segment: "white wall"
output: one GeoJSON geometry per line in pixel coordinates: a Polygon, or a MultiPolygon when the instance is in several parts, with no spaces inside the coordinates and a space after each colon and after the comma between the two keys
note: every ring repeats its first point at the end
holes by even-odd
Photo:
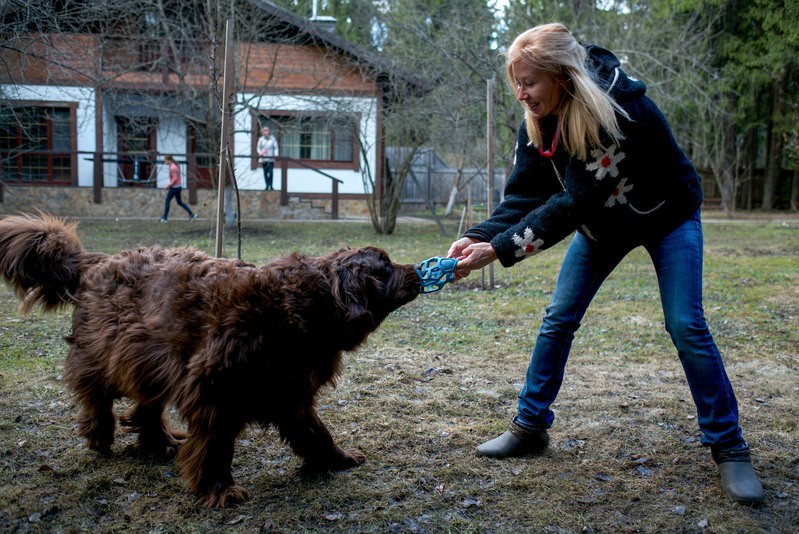
{"type": "MultiPolygon", "coordinates": [[[[322,97],[273,95],[259,96],[251,94],[240,94],[236,102],[247,102],[247,106],[238,106],[234,115],[234,133],[235,173],[239,189],[264,189],[263,172],[261,166],[251,169],[252,141],[252,132],[258,130],[258,123],[254,124],[251,108],[265,112],[270,110],[293,111],[309,111],[340,112],[353,114],[360,113],[359,137],[367,148],[367,162],[362,157],[360,164],[361,171],[321,169],[326,173],[343,181],[339,186],[339,193],[365,193],[361,172],[366,172],[366,164],[373,173],[375,168],[376,148],[377,102],[375,98],[335,97],[322,97]]],[[[329,193],[333,190],[331,180],[309,169],[290,168],[288,172],[289,180],[288,186],[289,192],[314,192],[329,193]]],[[[275,166],[274,187],[279,188],[281,184],[279,164],[275,166]]]]}
{"type": "MultiPolygon", "coordinates": [[[[93,153],[96,147],[95,136],[95,105],[94,90],[90,88],[76,87],[63,87],[28,85],[0,85],[0,94],[10,100],[25,100],[49,102],[56,104],[61,103],[77,103],[77,151],[82,152],[88,152],[93,153]]],[[[91,154],[78,154],[78,186],[92,186],[93,164],[91,154]]]]}

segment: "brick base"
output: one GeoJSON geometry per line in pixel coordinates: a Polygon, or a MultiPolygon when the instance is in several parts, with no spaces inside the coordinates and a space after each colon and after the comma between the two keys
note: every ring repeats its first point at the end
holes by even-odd
{"type": "MultiPolygon", "coordinates": [[[[79,187],[16,187],[3,184],[3,194],[0,201],[0,214],[33,213],[40,211],[63,217],[90,218],[112,218],[157,219],[162,215],[166,193],[163,189],[125,188],[106,188],[102,190],[102,203],[93,202],[93,188],[79,187]]],[[[289,194],[288,206],[280,206],[280,191],[240,191],[240,196],[242,220],[276,219],[297,220],[331,219],[331,200],[321,195],[311,195],[289,194]]],[[[369,218],[368,206],[363,195],[340,195],[339,200],[339,219],[369,218]]],[[[201,218],[214,218],[217,212],[216,191],[201,189],[197,191],[198,203],[189,207],[201,218]]],[[[186,213],[173,201],[170,211],[170,217],[182,217],[186,213]]],[[[188,190],[182,192],[182,200],[188,204],[188,190]]]]}

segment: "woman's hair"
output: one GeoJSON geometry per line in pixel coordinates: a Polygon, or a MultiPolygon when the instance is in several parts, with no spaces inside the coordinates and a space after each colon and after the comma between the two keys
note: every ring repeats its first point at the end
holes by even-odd
{"type": "MultiPolygon", "coordinates": [[[[558,109],[558,121],[561,137],[558,141],[572,155],[586,161],[589,147],[603,147],[602,135],[607,134],[614,143],[623,138],[614,111],[627,115],[614,100],[593,81],[585,66],[587,55],[585,50],[563,24],[551,23],[531,28],[516,37],[506,53],[507,80],[515,94],[514,67],[521,63],[550,74],[563,89],[563,96],[558,109]]],[[[541,146],[542,136],[538,122],[525,107],[525,122],[531,145],[541,146]]]]}
{"type": "Polygon", "coordinates": [[[175,162],[173,155],[169,154],[168,154],[164,156],[165,161],[168,162],[175,162]]]}

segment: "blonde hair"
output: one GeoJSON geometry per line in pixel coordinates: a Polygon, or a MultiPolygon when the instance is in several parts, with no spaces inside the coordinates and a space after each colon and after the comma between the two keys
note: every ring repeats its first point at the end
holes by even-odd
{"type": "MultiPolygon", "coordinates": [[[[623,137],[615,114],[616,110],[627,117],[626,112],[604,91],[593,81],[585,66],[587,55],[585,50],[564,25],[555,22],[531,28],[516,37],[506,53],[507,80],[515,93],[514,67],[520,63],[550,74],[563,89],[563,95],[557,111],[559,129],[562,135],[558,141],[573,156],[586,160],[590,147],[603,147],[602,135],[606,133],[615,144],[623,137]]],[[[542,135],[538,122],[525,107],[525,121],[530,143],[535,146],[542,146],[542,135]]]]}

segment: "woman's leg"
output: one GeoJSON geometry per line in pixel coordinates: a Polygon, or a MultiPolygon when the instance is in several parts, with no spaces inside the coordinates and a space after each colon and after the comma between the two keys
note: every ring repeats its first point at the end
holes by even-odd
{"type": "Polygon", "coordinates": [[[508,430],[501,435],[478,446],[478,454],[495,458],[516,457],[538,452],[548,446],[549,438],[546,429],[552,425],[554,415],[550,408],[558,393],[563,381],[564,371],[574,335],[587,308],[602,283],[628,252],[630,248],[602,248],[578,232],[573,239],[564,259],[554,293],[534,347],[524,386],[518,397],[518,411],[508,430]]]}
{"type": "Polygon", "coordinates": [[[697,410],[703,445],[729,447],[744,444],[738,421],[738,408],[736,398],[725,370],[721,356],[706,324],[702,305],[703,233],[698,216],[687,221],[658,242],[645,245],[654,263],[657,274],[666,327],[678,352],[697,410]]]}
{"type": "Polygon", "coordinates": [[[274,177],[275,167],[275,161],[269,161],[264,164],[264,173],[266,177],[266,189],[275,189],[272,186],[272,181],[274,177]]]}
{"type": "Polygon", "coordinates": [[[711,447],[713,458],[718,465],[723,489],[732,500],[746,504],[756,504],[764,501],[765,493],[752,465],[749,448],[742,436],[738,421],[738,405],[720,354],[705,321],[702,304],[702,259],[703,235],[698,212],[694,217],[657,242],[646,245],[656,269],[667,330],[677,349],[698,414],[698,423],[702,433],[702,443],[711,447]]]}
{"type": "Polygon", "coordinates": [[[174,194],[174,189],[170,188],[167,191],[165,202],[164,212],[163,213],[162,220],[167,220],[170,209],[170,205],[174,194]]]}
{"type": "Polygon", "coordinates": [[[193,217],[193,213],[189,206],[182,202],[182,197],[181,193],[183,188],[174,188],[175,192],[176,190],[175,196],[177,204],[183,208],[189,215],[190,219],[193,217]]]}
{"type": "Polygon", "coordinates": [[[629,248],[614,248],[598,245],[578,232],[572,241],[563,262],[551,302],[546,311],[527,371],[525,384],[518,397],[518,413],[513,422],[526,430],[548,429],[554,421],[554,415],[550,408],[558,393],[563,381],[565,367],[574,336],[589,305],[601,285],[628,252],[629,248]]]}

